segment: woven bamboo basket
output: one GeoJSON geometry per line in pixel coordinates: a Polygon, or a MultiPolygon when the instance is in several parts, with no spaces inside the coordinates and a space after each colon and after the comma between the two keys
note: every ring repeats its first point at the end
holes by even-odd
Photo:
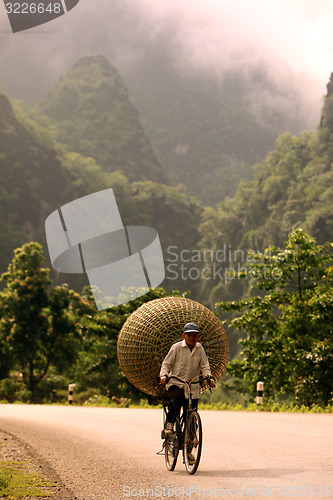
{"type": "Polygon", "coordinates": [[[130,315],[124,324],[119,335],[117,345],[117,354],[120,366],[124,374],[133,385],[147,394],[158,398],[157,379],[162,363],[170,348],[176,342],[182,340],[183,326],[189,322],[194,322],[199,326],[201,333],[200,342],[203,346],[208,357],[213,377],[216,382],[225,369],[228,357],[228,343],[226,334],[220,321],[211,311],[201,304],[193,300],[181,297],[167,297],[153,300],[145,303],[130,315]]]}

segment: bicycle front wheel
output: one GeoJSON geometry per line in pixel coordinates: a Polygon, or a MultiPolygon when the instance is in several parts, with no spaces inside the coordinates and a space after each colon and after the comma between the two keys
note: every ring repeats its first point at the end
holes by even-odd
{"type": "Polygon", "coordinates": [[[190,413],[187,421],[185,430],[184,449],[184,460],[186,469],[189,474],[193,474],[197,471],[199,464],[201,455],[202,445],[202,436],[203,438],[201,420],[199,414],[195,411],[190,413]]]}
{"type": "Polygon", "coordinates": [[[165,460],[166,466],[169,471],[173,471],[176,465],[180,447],[180,429],[178,419],[175,424],[175,431],[173,435],[169,436],[167,435],[165,439],[165,460]]]}

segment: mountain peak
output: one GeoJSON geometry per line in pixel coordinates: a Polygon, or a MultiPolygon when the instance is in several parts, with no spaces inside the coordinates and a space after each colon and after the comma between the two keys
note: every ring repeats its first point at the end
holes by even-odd
{"type": "Polygon", "coordinates": [[[327,97],[330,97],[333,93],[333,73],[332,71],[330,78],[330,80],[327,85],[327,97]]]}
{"type": "Polygon", "coordinates": [[[144,132],[138,116],[138,112],[130,101],[127,89],[119,73],[103,55],[82,57],[59,81],[44,98],[37,108],[38,113],[44,114],[52,120],[58,132],[57,140],[67,146],[69,150],[94,158],[103,169],[109,172],[120,170],[127,176],[130,181],[138,181],[149,180],[157,182],[165,182],[165,176],[151,145],[144,132]]]}
{"type": "Polygon", "coordinates": [[[325,149],[329,148],[331,153],[333,152],[332,148],[333,140],[333,73],[331,73],[330,80],[327,85],[327,94],[325,97],[320,123],[320,134],[319,136],[321,140],[323,148],[325,149]]]}

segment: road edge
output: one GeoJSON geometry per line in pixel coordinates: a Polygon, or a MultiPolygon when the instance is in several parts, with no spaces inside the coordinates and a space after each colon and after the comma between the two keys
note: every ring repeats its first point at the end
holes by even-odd
{"type": "MultiPolygon", "coordinates": [[[[49,498],[52,500],[82,500],[66,487],[58,474],[48,462],[44,459],[29,445],[11,433],[2,429],[0,425],[0,460],[16,462],[16,461],[28,463],[29,472],[39,474],[42,478],[55,484],[55,486],[47,486],[46,491],[51,494],[49,498]]],[[[34,500],[38,498],[46,498],[44,497],[33,497],[34,500]]]]}

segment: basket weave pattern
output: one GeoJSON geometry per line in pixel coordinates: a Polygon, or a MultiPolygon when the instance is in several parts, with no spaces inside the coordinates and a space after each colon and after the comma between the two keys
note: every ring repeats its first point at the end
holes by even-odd
{"type": "Polygon", "coordinates": [[[162,363],[170,348],[174,343],[182,339],[183,328],[186,323],[193,322],[199,326],[201,333],[200,342],[203,346],[208,357],[213,377],[216,381],[222,374],[226,366],[228,355],[228,342],[223,326],[213,313],[203,305],[193,300],[180,297],[168,297],[153,300],[144,304],[130,315],[124,324],[119,335],[117,345],[117,354],[120,366],[124,374],[134,386],[149,395],[158,397],[157,380],[162,363]]]}

